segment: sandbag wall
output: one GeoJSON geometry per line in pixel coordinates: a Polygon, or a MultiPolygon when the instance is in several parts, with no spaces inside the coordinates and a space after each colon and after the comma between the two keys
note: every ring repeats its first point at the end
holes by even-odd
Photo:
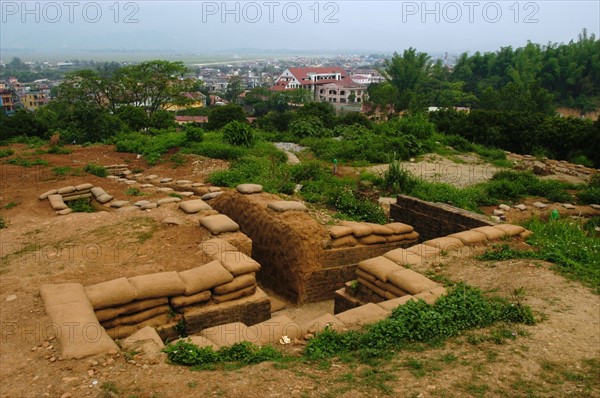
{"type": "Polygon", "coordinates": [[[359,262],[356,272],[356,284],[347,284],[346,289],[336,292],[335,309],[336,313],[364,302],[372,302],[376,303],[403,298],[402,303],[411,298],[422,299],[429,303],[433,303],[439,296],[445,293],[444,288],[428,278],[416,272],[404,267],[404,265],[417,265],[434,257],[467,246],[508,237],[519,236],[524,237],[531,233],[520,226],[508,224],[480,227],[438,238],[429,240],[406,249],[402,248],[394,249],[380,256],[359,262]]]}
{"type": "Polygon", "coordinates": [[[397,242],[405,240],[415,240],[419,238],[419,233],[415,231],[413,227],[409,225],[401,223],[391,223],[383,225],[361,222],[343,221],[338,225],[330,228],[329,233],[331,240],[329,247],[334,248],[354,247],[360,244],[365,245],[370,245],[397,242]]]}
{"type": "Polygon", "coordinates": [[[321,225],[297,202],[283,201],[275,195],[249,191],[245,194],[239,189],[235,192],[226,192],[211,202],[212,207],[236,221],[240,226],[241,230],[253,240],[253,256],[264,268],[258,276],[261,282],[279,294],[296,303],[318,301],[333,298],[335,290],[339,289],[351,277],[358,262],[397,247],[416,243],[418,235],[410,226],[398,223],[385,226],[363,223],[345,223],[329,230],[321,225]]]}
{"type": "Polygon", "coordinates": [[[69,208],[65,202],[81,199],[90,198],[92,197],[91,189],[93,188],[93,184],[85,183],[75,186],[68,186],[57,189],[50,190],[41,194],[38,198],[39,200],[43,200],[47,199],[54,210],[59,214],[69,214],[69,208]]]}
{"type": "Polygon", "coordinates": [[[226,242],[219,239],[214,239],[203,243],[203,250],[212,252],[212,261],[195,268],[180,272],[172,271],[117,279],[92,285],[86,286],[85,291],[90,300],[98,320],[112,338],[123,338],[146,326],[156,327],[181,321],[182,315],[201,306],[221,303],[254,294],[257,288],[255,274],[260,268],[259,264],[226,242]]]}

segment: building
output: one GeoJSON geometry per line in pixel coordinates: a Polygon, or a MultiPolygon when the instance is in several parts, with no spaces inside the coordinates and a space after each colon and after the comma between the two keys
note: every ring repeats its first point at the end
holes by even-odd
{"type": "Polygon", "coordinates": [[[45,106],[48,102],[48,90],[36,90],[34,91],[28,91],[21,97],[21,101],[24,107],[28,110],[33,111],[38,109],[43,106],[45,106]]]}
{"type": "Polygon", "coordinates": [[[15,95],[13,90],[11,89],[1,89],[0,92],[0,100],[5,113],[13,113],[15,110],[15,95]]]}
{"type": "Polygon", "coordinates": [[[339,67],[332,66],[331,67],[297,68],[288,68],[277,78],[272,88],[273,91],[282,91],[300,89],[308,90],[312,92],[315,100],[324,102],[339,103],[361,103],[365,100],[366,86],[351,79],[346,71],[339,67]]]}

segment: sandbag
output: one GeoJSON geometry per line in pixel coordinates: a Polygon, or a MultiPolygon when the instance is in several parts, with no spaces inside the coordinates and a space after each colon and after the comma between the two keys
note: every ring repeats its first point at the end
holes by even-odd
{"type": "Polygon", "coordinates": [[[242,297],[249,296],[254,294],[256,290],[256,285],[244,288],[237,291],[222,295],[213,295],[213,300],[217,303],[219,303],[234,300],[242,297]]]}
{"type": "Polygon", "coordinates": [[[401,297],[409,294],[407,292],[388,282],[384,282],[377,280],[374,283],[376,286],[390,293],[396,297],[401,297]]]}
{"type": "Polygon", "coordinates": [[[221,233],[228,232],[235,232],[239,231],[239,225],[230,218],[223,214],[215,215],[204,217],[200,220],[200,224],[209,230],[211,233],[216,235],[221,233]]]}
{"type": "Polygon", "coordinates": [[[59,188],[57,194],[61,195],[68,194],[72,193],[76,191],[76,187],[74,186],[69,186],[65,187],[59,188]]]}
{"type": "Polygon", "coordinates": [[[353,229],[353,234],[356,238],[361,237],[369,235],[373,233],[373,229],[368,225],[367,224],[349,221],[343,221],[340,223],[342,226],[346,226],[349,227],[353,229]]]}
{"type": "Polygon", "coordinates": [[[135,300],[136,298],[136,294],[135,290],[126,277],[120,278],[92,285],[85,286],[85,291],[94,309],[97,310],[126,304],[135,300]]]}
{"type": "Polygon", "coordinates": [[[399,306],[404,304],[411,300],[417,300],[411,295],[407,295],[378,303],[376,304],[385,310],[392,311],[399,306]]]}
{"type": "Polygon", "coordinates": [[[207,291],[203,291],[192,295],[186,296],[185,295],[172,297],[170,299],[170,303],[173,308],[179,308],[195,304],[206,302],[210,300],[211,296],[211,293],[208,289],[207,291]]]}
{"type": "Polygon", "coordinates": [[[358,242],[365,245],[369,245],[386,243],[388,239],[384,236],[372,234],[370,235],[358,238],[358,242]]]}
{"type": "Polygon", "coordinates": [[[395,235],[390,235],[386,236],[386,241],[390,243],[395,242],[401,241],[405,239],[405,235],[397,235],[393,234],[395,235]]]}
{"type": "Polygon", "coordinates": [[[103,204],[108,202],[112,200],[113,200],[114,197],[110,195],[106,194],[96,197],[96,199],[99,203],[103,204]]]}
{"type": "Polygon", "coordinates": [[[45,192],[38,197],[39,200],[43,200],[48,198],[48,196],[53,195],[58,193],[58,191],[57,189],[53,189],[45,192]]]}
{"type": "Polygon", "coordinates": [[[156,202],[158,206],[159,206],[171,203],[176,203],[181,202],[181,198],[177,197],[168,197],[170,198],[166,198],[160,199],[156,202]]]}
{"type": "Polygon", "coordinates": [[[209,290],[214,287],[228,283],[232,281],[234,277],[218,260],[213,260],[213,261],[195,268],[180,272],[179,276],[184,285],[184,294],[189,296],[204,291],[209,290]]]}
{"type": "Polygon", "coordinates": [[[131,335],[137,331],[147,326],[150,326],[155,328],[172,322],[177,322],[179,318],[175,317],[171,317],[169,313],[164,313],[135,325],[119,325],[113,328],[105,329],[107,334],[114,339],[121,339],[131,335]]]}
{"type": "Polygon", "coordinates": [[[40,291],[46,310],[52,322],[52,326],[56,328],[55,333],[61,344],[63,358],[82,358],[87,356],[103,354],[113,350],[118,350],[117,346],[110,338],[95,317],[92,306],[89,301],[82,285],[75,283],[68,283],[57,285],[42,285],[40,291]]]}
{"type": "Polygon", "coordinates": [[[353,233],[353,229],[349,227],[341,226],[332,226],[329,231],[331,238],[335,239],[347,236],[352,234],[353,233]]]}
{"type": "Polygon", "coordinates": [[[412,295],[420,293],[423,291],[433,289],[439,286],[438,284],[421,274],[409,269],[403,269],[403,270],[395,272],[389,275],[389,282],[402,290],[407,292],[412,295]]]}
{"type": "Polygon", "coordinates": [[[439,255],[441,253],[440,249],[432,246],[422,244],[418,244],[410,247],[405,250],[407,251],[416,254],[426,259],[429,258],[439,255]]]}
{"type": "Polygon", "coordinates": [[[259,193],[263,190],[263,186],[258,184],[252,184],[249,183],[245,184],[241,184],[237,185],[236,189],[239,193],[246,194],[250,194],[259,193]]]}
{"type": "Polygon", "coordinates": [[[296,339],[302,336],[302,329],[300,325],[285,315],[280,315],[260,323],[248,327],[249,336],[256,336],[254,344],[263,345],[270,344],[277,345],[282,337],[286,336],[291,339],[296,339]]]}
{"type": "Polygon", "coordinates": [[[484,234],[488,240],[496,240],[501,238],[505,235],[504,231],[502,231],[498,229],[491,226],[482,226],[484,227],[480,227],[472,229],[472,231],[474,231],[479,232],[484,234]]]}
{"type": "Polygon", "coordinates": [[[449,251],[453,250],[458,249],[464,246],[464,245],[460,239],[451,237],[441,237],[437,238],[423,242],[423,244],[430,246],[435,247],[443,251],[449,251]]]}
{"type": "Polygon", "coordinates": [[[150,299],[146,300],[134,301],[128,304],[122,306],[102,309],[95,312],[97,318],[100,322],[112,319],[117,317],[121,315],[126,315],[135,313],[139,312],[162,305],[168,304],[168,297],[162,297],[160,298],[150,299]]]}
{"type": "Polygon", "coordinates": [[[486,241],[487,239],[486,235],[480,232],[472,230],[469,230],[449,235],[447,236],[450,237],[457,238],[461,240],[464,245],[469,245],[473,244],[482,243],[486,241]]]}
{"type": "Polygon", "coordinates": [[[398,248],[387,252],[382,256],[399,265],[418,265],[425,260],[417,254],[412,252],[407,251],[407,250],[402,248],[398,248]]]}
{"type": "Polygon", "coordinates": [[[385,310],[374,303],[370,303],[336,314],[336,318],[343,322],[348,327],[358,327],[377,322],[386,318],[389,316],[390,312],[385,310]]]}
{"type": "Polygon", "coordinates": [[[437,299],[441,296],[446,294],[447,293],[445,288],[441,286],[437,286],[439,287],[433,289],[424,291],[418,294],[414,295],[414,298],[418,299],[422,299],[428,304],[433,305],[437,299]]]}
{"type": "Polygon", "coordinates": [[[238,251],[237,248],[227,241],[219,238],[213,238],[215,239],[210,239],[203,242],[198,246],[201,251],[209,257],[211,257],[215,254],[225,252],[238,251]]]}
{"type": "Polygon", "coordinates": [[[182,295],[186,289],[184,284],[177,272],[172,271],[170,272],[163,272],[132,277],[129,278],[129,281],[136,291],[136,296],[138,300],[145,299],[172,296],[182,295]]]}
{"type": "Polygon", "coordinates": [[[364,223],[369,226],[373,229],[373,233],[377,235],[383,235],[385,236],[394,234],[394,231],[391,229],[386,227],[386,226],[374,223],[364,223]]]}
{"type": "Polygon", "coordinates": [[[77,191],[91,190],[92,187],[93,189],[93,184],[89,183],[82,183],[84,184],[80,184],[75,187],[77,191]]]}
{"type": "Polygon", "coordinates": [[[248,273],[236,277],[230,282],[213,288],[213,292],[218,295],[221,295],[233,292],[251,286],[256,285],[256,280],[255,273],[248,273]]]}
{"type": "Polygon", "coordinates": [[[357,279],[358,283],[359,283],[372,291],[382,298],[384,298],[385,294],[385,290],[378,287],[374,284],[359,277],[357,279]]]}
{"type": "Polygon", "coordinates": [[[64,202],[62,196],[58,194],[48,195],[48,199],[52,208],[55,210],[63,210],[67,208],[68,207],[64,202]]]}
{"type": "Polygon", "coordinates": [[[384,226],[389,229],[393,231],[394,234],[406,234],[411,233],[414,229],[413,227],[407,224],[396,222],[397,223],[393,223],[385,224],[384,226]]]}
{"type": "Polygon", "coordinates": [[[345,329],[345,324],[333,315],[328,313],[307,322],[302,325],[302,330],[304,335],[311,334],[320,333],[326,328],[340,332],[345,329]]]}
{"type": "Polygon", "coordinates": [[[368,281],[372,283],[374,283],[377,279],[375,276],[358,268],[356,270],[356,276],[368,281]]]}
{"type": "Polygon", "coordinates": [[[215,260],[219,260],[225,269],[230,272],[234,276],[236,276],[248,273],[257,272],[261,269],[261,265],[250,257],[240,252],[222,252],[224,253],[219,253],[212,257],[215,260]]]}
{"type": "Polygon", "coordinates": [[[376,276],[380,280],[387,282],[388,275],[399,270],[403,269],[402,267],[390,260],[382,256],[377,257],[362,261],[358,263],[358,268],[370,274],[376,276]]]}
{"type": "Polygon", "coordinates": [[[245,341],[257,341],[257,336],[250,331],[246,325],[240,322],[234,322],[232,323],[220,325],[202,330],[200,335],[212,342],[218,347],[228,346],[245,341]]]}
{"type": "Polygon", "coordinates": [[[519,234],[525,231],[525,228],[521,226],[509,224],[499,224],[492,227],[498,229],[505,233],[506,236],[510,236],[511,237],[519,234]]]}
{"type": "Polygon", "coordinates": [[[83,194],[71,195],[65,195],[63,196],[63,200],[64,202],[71,201],[75,201],[75,200],[91,198],[93,194],[89,193],[81,193],[83,194]]]}
{"type": "Polygon", "coordinates": [[[414,231],[411,232],[406,234],[404,234],[404,239],[407,240],[414,240],[418,239],[420,235],[418,232],[414,231]]]}
{"type": "Polygon", "coordinates": [[[101,187],[94,187],[90,189],[95,198],[97,198],[104,195],[107,195],[107,192],[101,187]]]}
{"type": "Polygon", "coordinates": [[[304,212],[308,211],[307,207],[301,202],[295,201],[274,201],[267,204],[268,208],[269,208],[278,212],[295,211],[300,211],[304,212]]]}
{"type": "Polygon", "coordinates": [[[357,239],[352,236],[353,235],[349,235],[347,236],[343,236],[343,237],[332,240],[331,244],[332,248],[355,247],[358,243],[357,239]]]}
{"type": "Polygon", "coordinates": [[[180,202],[179,207],[181,210],[188,214],[194,214],[206,210],[212,210],[212,207],[205,202],[201,199],[197,199],[195,200],[191,200],[180,202]]]}
{"type": "Polygon", "coordinates": [[[135,325],[147,320],[151,319],[161,314],[169,312],[170,307],[167,305],[163,305],[149,309],[144,311],[129,315],[125,316],[120,316],[116,318],[103,322],[102,325],[106,328],[111,328],[115,327],[119,325],[135,325]]]}
{"type": "Polygon", "coordinates": [[[121,344],[124,349],[129,349],[134,348],[137,344],[142,342],[151,341],[156,344],[159,349],[161,349],[165,347],[164,343],[160,337],[155,329],[149,326],[145,326],[145,327],[139,330],[127,338],[122,341],[121,344]]]}

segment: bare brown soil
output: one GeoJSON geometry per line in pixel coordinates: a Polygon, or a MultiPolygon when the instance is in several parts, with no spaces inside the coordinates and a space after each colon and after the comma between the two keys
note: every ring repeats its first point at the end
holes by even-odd
{"type": "MultiPolygon", "coordinates": [[[[522,300],[532,307],[539,321],[535,326],[499,325],[517,334],[515,339],[503,339],[501,344],[477,336],[490,336],[490,330],[476,331],[452,339],[440,347],[413,346],[374,366],[337,360],[330,363],[269,362],[237,369],[199,372],[162,362],[152,366],[129,352],[77,360],[65,360],[60,357],[60,347],[53,335],[39,293],[40,284],[75,281],[87,284],[129,275],[166,270],[180,270],[193,266],[193,254],[202,236],[195,217],[185,215],[172,204],[145,212],[121,213],[99,206],[102,212],[56,216],[46,201],[38,201],[37,196],[46,190],[72,184],[89,182],[102,187],[119,199],[139,200],[166,196],[146,189],[148,196],[126,197],[127,185],[89,175],[59,177],[51,170],[57,166],[83,167],[88,161],[100,164],[125,163],[153,174],[202,182],[211,170],[227,166],[225,162],[186,156],[186,163],[176,168],[171,161],[150,168],[134,155],[116,153],[109,145],[75,149],[70,155],[31,155],[51,162],[49,166],[25,167],[1,164],[0,214],[10,221],[10,227],[0,230],[1,255],[0,272],[0,397],[249,397],[480,397],[600,397],[600,299],[581,284],[567,280],[550,269],[551,264],[522,260],[480,263],[469,252],[460,257],[440,257],[439,262],[418,270],[453,280],[461,280],[509,297],[516,289],[523,294],[522,300]],[[176,217],[184,223],[177,226],[162,224],[166,217],[176,217]]],[[[283,312],[300,322],[333,310],[332,302],[326,302],[303,307],[288,306],[283,312]]],[[[288,351],[299,352],[303,346],[295,345],[288,351]]],[[[29,153],[31,149],[16,147],[19,153],[29,153]]]]}

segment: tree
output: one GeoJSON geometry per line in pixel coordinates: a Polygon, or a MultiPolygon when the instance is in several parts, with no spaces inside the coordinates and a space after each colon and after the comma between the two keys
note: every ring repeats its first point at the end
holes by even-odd
{"type": "Polygon", "coordinates": [[[223,127],[230,122],[237,121],[247,123],[246,115],[242,107],[238,105],[232,104],[222,106],[212,109],[208,117],[208,122],[206,128],[209,130],[217,130],[223,127]]]}
{"type": "Polygon", "coordinates": [[[418,52],[412,47],[403,52],[402,56],[395,52],[391,59],[384,60],[384,68],[380,72],[386,80],[394,89],[394,107],[396,111],[420,108],[421,106],[419,96],[419,91],[421,87],[429,78],[431,68],[430,57],[425,53],[418,52]]]}

